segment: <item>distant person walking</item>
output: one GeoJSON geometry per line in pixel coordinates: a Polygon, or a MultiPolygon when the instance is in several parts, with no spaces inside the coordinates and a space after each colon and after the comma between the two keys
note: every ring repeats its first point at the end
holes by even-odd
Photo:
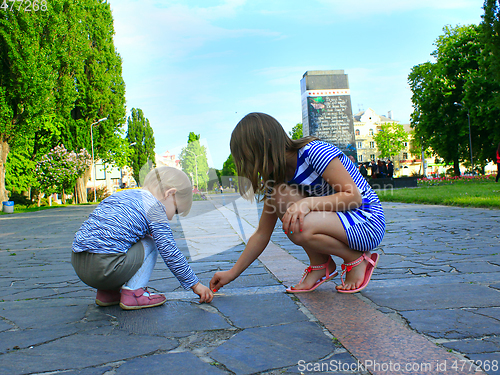
{"type": "Polygon", "coordinates": [[[392,161],[390,160],[388,160],[387,169],[388,178],[393,178],[394,170],[394,166],[392,161]]]}
{"type": "Polygon", "coordinates": [[[387,174],[387,167],[385,166],[385,162],[378,160],[377,164],[378,172],[377,177],[380,178],[385,178],[387,174]]]}
{"type": "Polygon", "coordinates": [[[360,163],[359,166],[359,171],[364,178],[366,179],[368,175],[367,170],[364,164],[362,163],[360,163]]]}
{"type": "Polygon", "coordinates": [[[498,182],[500,174],[500,142],[499,144],[496,153],[497,171],[496,182],[498,182]]]}
{"type": "Polygon", "coordinates": [[[378,166],[373,159],[371,162],[370,168],[371,170],[371,178],[376,178],[378,173],[378,166]]]}

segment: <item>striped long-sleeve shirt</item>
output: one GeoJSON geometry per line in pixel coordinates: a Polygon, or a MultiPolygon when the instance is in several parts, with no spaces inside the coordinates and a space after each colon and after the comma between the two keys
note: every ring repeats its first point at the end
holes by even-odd
{"type": "Polygon", "coordinates": [[[150,192],[140,189],[135,189],[116,193],[102,201],[83,224],[75,236],[72,247],[73,252],[85,252],[109,254],[126,252],[131,246],[147,235],[152,235],[161,256],[167,266],[184,288],[188,289],[196,284],[199,280],[185,258],[176,245],[163,204],[154,197],[150,192]]]}

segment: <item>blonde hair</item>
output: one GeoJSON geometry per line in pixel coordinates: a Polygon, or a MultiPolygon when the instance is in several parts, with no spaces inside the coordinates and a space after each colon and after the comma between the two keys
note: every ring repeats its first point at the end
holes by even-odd
{"type": "Polygon", "coordinates": [[[307,137],[296,140],[291,139],[277,120],[271,116],[263,113],[249,113],[237,125],[232,133],[230,144],[231,151],[238,174],[239,189],[241,196],[247,199],[253,199],[253,193],[264,193],[267,189],[286,182],[286,161],[287,153],[294,153],[307,144],[319,138],[313,137],[307,137]]]}
{"type": "Polygon", "coordinates": [[[142,186],[152,193],[155,197],[163,199],[166,191],[173,188],[177,189],[175,196],[178,205],[182,205],[182,211],[179,209],[180,216],[186,216],[191,209],[193,196],[191,182],[186,174],[182,171],[172,167],[162,166],[153,169],[147,174],[142,186]]]}

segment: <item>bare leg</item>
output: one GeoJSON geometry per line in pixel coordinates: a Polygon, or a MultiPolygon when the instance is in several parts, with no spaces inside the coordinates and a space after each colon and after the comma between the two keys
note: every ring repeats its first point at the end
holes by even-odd
{"type": "MultiPolygon", "coordinates": [[[[338,216],[335,212],[330,212],[312,211],[304,218],[304,227],[302,232],[296,231],[290,231],[287,235],[292,242],[304,248],[310,260],[312,266],[325,263],[330,255],[334,255],[343,259],[346,264],[359,258],[363,252],[349,248],[346,234],[343,226],[338,216]]],[[[269,203],[277,210],[278,218],[282,218],[290,204],[298,202],[305,197],[296,189],[286,185],[281,185],[274,191],[269,203]]],[[[358,288],[362,284],[364,277],[366,268],[368,261],[364,260],[359,266],[353,267],[351,271],[346,274],[345,286],[337,286],[337,289],[349,290],[358,288]]],[[[299,284],[291,289],[310,289],[320,278],[325,276],[325,270],[314,270],[299,284]]],[[[329,272],[331,273],[335,271],[336,265],[332,261],[329,272]]],[[[366,255],[371,255],[368,251],[366,255]]]]}

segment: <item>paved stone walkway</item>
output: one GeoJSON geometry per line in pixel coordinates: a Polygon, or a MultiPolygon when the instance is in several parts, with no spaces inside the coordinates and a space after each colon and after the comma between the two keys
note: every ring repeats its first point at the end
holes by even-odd
{"type": "MultiPolygon", "coordinates": [[[[333,291],[334,283],[327,283],[314,293],[292,296],[284,293],[285,286],[297,282],[307,260],[302,250],[291,243],[277,226],[270,245],[242,276],[221,290],[211,304],[198,304],[195,293],[183,289],[161,261],[155,267],[150,286],[166,294],[170,300],[160,308],[126,312],[117,307],[101,308],[94,305],[95,291],[79,281],[70,264],[70,247],[75,232],[91,211],[91,206],[61,208],[31,213],[0,216],[0,374],[183,374],[371,374],[426,373],[432,374],[483,373],[473,365],[479,363],[486,374],[500,374],[500,211],[400,204],[384,204],[388,221],[387,235],[378,251],[383,255],[369,287],[356,296],[341,295],[333,291]]],[[[211,196],[209,201],[195,202],[189,217],[173,220],[172,225],[177,242],[203,283],[207,284],[215,271],[229,269],[236,260],[257,223],[259,206],[251,205],[232,195],[211,196]]]]}

